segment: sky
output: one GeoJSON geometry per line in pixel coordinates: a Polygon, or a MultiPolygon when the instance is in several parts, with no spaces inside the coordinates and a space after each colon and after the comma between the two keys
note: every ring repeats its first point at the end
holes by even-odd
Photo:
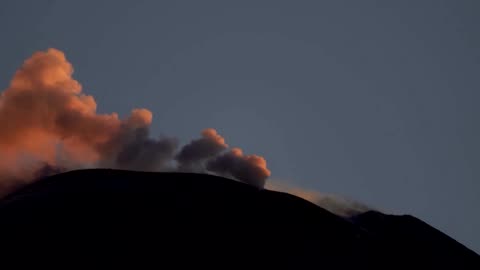
{"type": "Polygon", "coordinates": [[[152,134],[176,135],[185,144],[206,127],[213,127],[233,145],[241,145],[244,151],[266,157],[272,180],[307,189],[346,196],[386,212],[413,214],[480,253],[480,141],[480,107],[477,103],[480,99],[480,3],[476,1],[152,1],[5,1],[0,2],[0,89],[6,89],[15,72],[34,52],[54,48],[62,50],[75,69],[74,78],[82,84],[84,92],[94,96],[102,113],[116,112],[126,117],[134,107],[148,108],[153,114],[152,134]]]}

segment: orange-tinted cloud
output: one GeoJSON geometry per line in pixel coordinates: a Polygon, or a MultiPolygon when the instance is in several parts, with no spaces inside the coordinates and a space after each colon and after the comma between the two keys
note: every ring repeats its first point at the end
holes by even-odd
{"type": "Polygon", "coordinates": [[[9,86],[2,94],[0,101],[0,145],[2,152],[8,149],[12,158],[16,159],[21,152],[43,160],[54,163],[56,151],[55,145],[60,144],[68,151],[70,147],[77,148],[89,148],[69,158],[80,161],[90,160],[96,158],[89,155],[83,156],[86,152],[95,155],[96,147],[107,142],[119,131],[121,123],[116,114],[96,114],[96,103],[93,97],[82,93],[81,85],[72,78],[73,68],[61,51],[50,49],[45,52],[37,52],[29,59],[25,61],[21,68],[16,72],[9,86]]]}
{"type": "Polygon", "coordinates": [[[103,167],[139,170],[171,170],[177,168],[183,171],[205,171],[205,163],[212,163],[212,172],[229,175],[243,181],[257,185],[265,180],[270,174],[262,157],[256,156],[244,156],[239,149],[233,149],[226,154],[222,154],[228,147],[223,137],[213,129],[205,129],[202,133],[202,137],[187,144],[177,153],[177,139],[168,137],[152,138],[149,130],[152,123],[152,114],[149,110],[140,108],[133,109],[125,119],[120,119],[117,113],[105,114],[97,114],[97,104],[93,97],[83,93],[81,84],[72,77],[73,67],[67,60],[63,52],[55,49],[48,49],[47,51],[37,52],[27,59],[15,74],[8,87],[0,94],[0,194],[14,186],[33,178],[39,170],[45,172],[58,172],[60,167],[68,170],[89,167],[103,167]],[[222,165],[230,165],[235,167],[221,169],[214,165],[218,163],[222,165]],[[221,161],[225,158],[233,162],[221,161]]]}
{"type": "Polygon", "coordinates": [[[8,88],[1,93],[0,100],[0,150],[2,156],[0,163],[0,169],[7,167],[14,171],[15,175],[28,177],[32,174],[30,163],[37,161],[53,165],[84,166],[101,161],[115,166],[116,156],[128,142],[129,134],[140,128],[148,128],[152,120],[152,113],[145,109],[135,109],[126,120],[121,120],[116,113],[108,114],[96,114],[97,105],[93,97],[82,93],[82,88],[79,82],[72,78],[73,68],[61,51],[54,49],[50,49],[44,52],[38,52],[24,62],[20,69],[16,72],[8,88]]]}

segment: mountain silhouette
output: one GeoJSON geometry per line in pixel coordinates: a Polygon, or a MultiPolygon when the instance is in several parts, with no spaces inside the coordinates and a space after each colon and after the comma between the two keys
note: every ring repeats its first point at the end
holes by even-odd
{"type": "Polygon", "coordinates": [[[271,269],[480,269],[480,257],[451,238],[413,216],[394,216],[371,211],[348,219],[336,215],[305,200],[289,194],[259,189],[230,179],[204,174],[139,172],[103,169],[73,171],[45,178],[12,194],[0,201],[0,240],[7,251],[2,253],[4,262],[10,260],[17,264],[33,264],[39,266],[59,265],[67,269],[80,266],[92,268],[103,267],[109,268],[120,267],[182,269],[224,268],[229,269],[265,267],[271,269]]]}

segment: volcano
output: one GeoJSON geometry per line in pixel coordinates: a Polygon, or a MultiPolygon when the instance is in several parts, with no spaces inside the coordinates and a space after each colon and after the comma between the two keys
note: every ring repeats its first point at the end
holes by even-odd
{"type": "Polygon", "coordinates": [[[136,268],[221,268],[225,269],[266,267],[272,269],[480,269],[480,256],[431,226],[412,216],[395,216],[372,211],[348,218],[338,216],[320,207],[293,195],[261,189],[229,179],[205,174],[139,172],[102,169],[74,171],[47,177],[21,189],[0,201],[0,239],[5,250],[2,261],[13,260],[16,264],[31,263],[48,266],[57,264],[67,269],[81,265],[85,267],[119,267],[132,266],[136,268]],[[28,260],[15,260],[19,256],[28,260]]]}

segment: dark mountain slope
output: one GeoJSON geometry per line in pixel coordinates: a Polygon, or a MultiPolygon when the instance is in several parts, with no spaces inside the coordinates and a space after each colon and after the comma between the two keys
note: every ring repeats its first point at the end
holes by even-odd
{"type": "Polygon", "coordinates": [[[404,261],[415,261],[423,267],[430,267],[434,265],[443,269],[448,268],[462,269],[470,267],[469,264],[479,259],[478,255],[453,239],[424,222],[412,216],[408,215],[396,216],[398,215],[387,215],[374,211],[369,211],[353,218],[354,223],[368,231],[372,238],[375,238],[381,247],[387,254],[391,254],[400,259],[404,258],[404,261]],[[461,261],[457,258],[463,258],[461,261]]]}
{"type": "MultiPolygon", "coordinates": [[[[460,266],[467,270],[466,263],[477,263],[472,269],[480,269],[478,256],[441,233],[434,233],[425,241],[435,243],[435,249],[425,251],[428,256],[419,256],[418,249],[418,236],[403,242],[403,223],[399,223],[399,228],[392,229],[390,222],[377,222],[375,216],[383,216],[379,213],[362,215],[352,220],[346,220],[304,200],[288,194],[262,190],[224,178],[199,174],[169,173],[151,173],[109,170],[86,170],[66,173],[41,180],[0,201],[0,235],[3,247],[8,247],[8,252],[2,253],[6,260],[13,254],[29,258],[37,264],[61,264],[67,268],[81,264],[88,266],[105,264],[109,267],[131,265],[137,268],[143,266],[171,268],[199,268],[204,267],[227,268],[260,267],[302,269],[381,269],[400,269],[406,266],[428,266],[424,269],[438,269],[438,265],[460,266]],[[430,256],[440,251],[440,257],[430,256]]],[[[434,229],[423,223],[419,224],[414,223],[407,233],[430,234],[434,229]]]]}

